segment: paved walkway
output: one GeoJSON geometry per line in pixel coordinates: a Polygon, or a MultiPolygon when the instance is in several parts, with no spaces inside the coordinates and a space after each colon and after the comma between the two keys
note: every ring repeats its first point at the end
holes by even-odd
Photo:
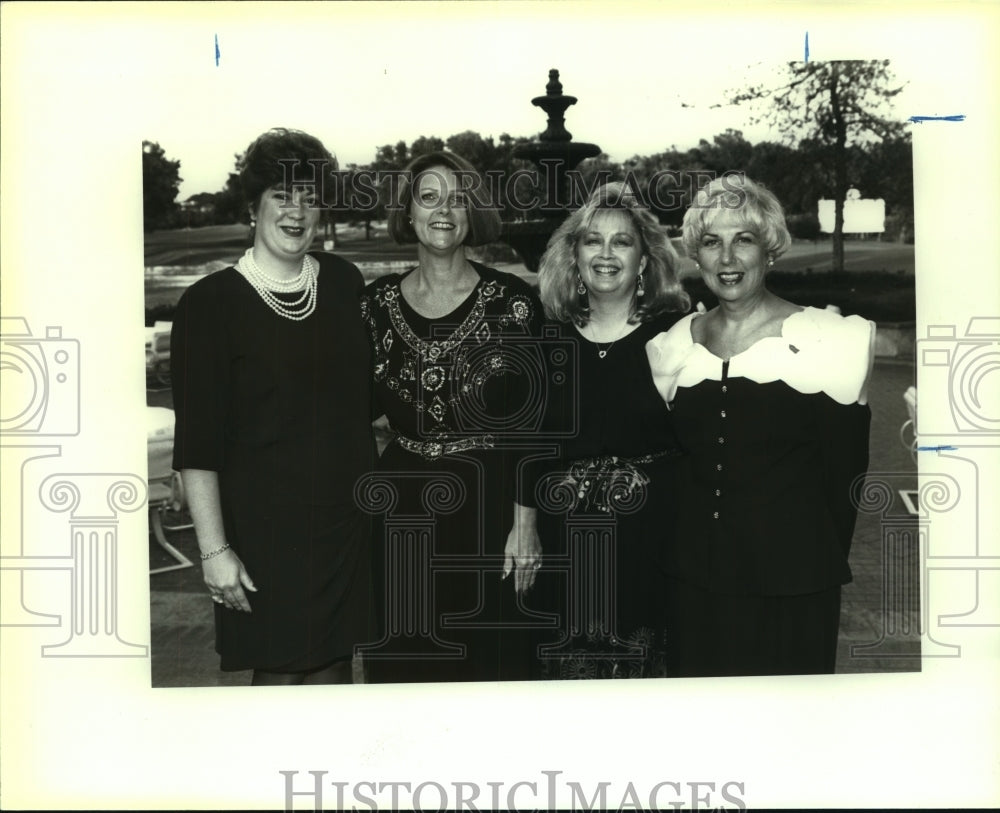
{"type": "MultiPolygon", "coordinates": [[[[838,650],[838,672],[879,672],[920,670],[919,637],[917,633],[919,590],[908,591],[918,577],[918,554],[916,537],[909,539],[904,531],[916,523],[905,519],[906,507],[897,493],[892,504],[884,514],[859,513],[850,561],[855,580],[843,589],[840,638],[838,650]]],[[[890,481],[884,474],[891,473],[893,489],[915,489],[917,485],[916,464],[899,440],[899,428],[908,417],[902,397],[908,386],[915,384],[915,369],[912,362],[877,361],[869,398],[873,414],[870,451],[869,482],[876,478],[890,481]]]]}
{"type": "MultiPolygon", "coordinates": [[[[838,672],[886,672],[919,670],[918,608],[915,603],[920,592],[909,588],[916,583],[918,568],[915,540],[908,541],[905,534],[892,533],[888,550],[883,554],[883,534],[890,529],[881,515],[862,514],[859,518],[851,558],[855,581],[844,588],[838,664],[838,672]]],[[[152,633],[152,686],[248,685],[249,672],[221,673],[214,649],[213,609],[201,580],[200,567],[150,576],[152,633]]],[[[870,394],[873,415],[870,472],[893,472],[899,476],[898,487],[916,487],[916,465],[899,440],[898,431],[906,416],[902,393],[915,381],[913,363],[879,359],[876,363],[870,394]]],[[[192,531],[171,533],[169,540],[190,558],[197,561],[197,547],[192,531]]],[[[149,393],[149,405],[170,406],[169,391],[149,393]]],[[[150,541],[152,567],[169,563],[162,551],[150,541]]],[[[906,513],[898,496],[893,511],[906,513]]]]}

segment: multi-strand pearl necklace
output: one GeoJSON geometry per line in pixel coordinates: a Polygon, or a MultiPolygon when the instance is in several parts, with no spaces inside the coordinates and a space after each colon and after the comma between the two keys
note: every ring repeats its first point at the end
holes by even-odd
{"type": "Polygon", "coordinates": [[[277,279],[263,272],[254,261],[252,247],[245,252],[235,267],[245,277],[265,302],[276,314],[294,321],[299,321],[308,317],[315,309],[317,297],[317,276],[318,264],[310,255],[305,256],[299,273],[296,277],[286,280],[277,279]],[[299,290],[303,291],[300,297],[289,303],[281,299],[274,293],[291,293],[299,290]]]}

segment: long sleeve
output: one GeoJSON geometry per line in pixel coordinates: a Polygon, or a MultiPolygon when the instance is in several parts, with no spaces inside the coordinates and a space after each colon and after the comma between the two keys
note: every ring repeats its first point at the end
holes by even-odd
{"type": "Polygon", "coordinates": [[[546,325],[538,342],[539,381],[541,398],[539,427],[532,444],[534,448],[523,457],[519,465],[516,501],[525,507],[538,508],[537,489],[543,478],[561,467],[562,447],[568,426],[571,422],[572,408],[577,399],[575,389],[577,377],[570,368],[576,360],[575,352],[567,352],[567,341],[560,325],[546,325]]]}
{"type": "Polygon", "coordinates": [[[504,342],[509,346],[509,362],[515,375],[504,375],[486,383],[483,394],[484,403],[492,402],[502,405],[507,438],[516,447],[507,453],[511,470],[511,489],[515,502],[525,507],[536,508],[534,494],[537,475],[535,456],[537,451],[524,448],[533,445],[543,435],[551,378],[542,336],[543,310],[534,292],[518,279],[512,278],[508,282],[512,292],[508,299],[504,315],[499,318],[504,342]],[[490,397],[490,386],[502,387],[502,395],[495,399],[490,397]]]}
{"type": "Polygon", "coordinates": [[[824,399],[820,406],[820,424],[823,428],[821,443],[823,451],[825,484],[830,513],[845,556],[849,554],[857,516],[856,495],[852,490],[852,482],[867,471],[869,463],[869,435],[872,412],[868,406],[859,404],[845,405],[838,404],[829,399],[824,399]]]}

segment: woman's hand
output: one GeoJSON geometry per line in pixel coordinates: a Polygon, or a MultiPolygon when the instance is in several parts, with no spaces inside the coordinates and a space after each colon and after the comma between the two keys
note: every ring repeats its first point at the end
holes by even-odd
{"type": "Polygon", "coordinates": [[[256,587],[236,553],[231,548],[202,562],[204,580],[214,601],[231,609],[248,612],[252,610],[243,588],[256,592],[256,587]]]}
{"type": "Polygon", "coordinates": [[[397,433],[392,429],[387,415],[381,415],[372,422],[372,426],[379,454],[381,454],[387,445],[393,440],[397,433]]]}
{"type": "Polygon", "coordinates": [[[180,472],[201,553],[210,557],[202,561],[203,577],[213,600],[231,609],[252,612],[243,588],[256,591],[255,586],[238,556],[226,543],[217,471],[184,469],[180,472]]]}
{"type": "Polygon", "coordinates": [[[537,572],[541,565],[541,556],[542,550],[536,524],[536,509],[525,507],[515,503],[515,517],[513,525],[506,542],[503,575],[504,580],[514,569],[515,581],[515,592],[524,593],[533,586],[537,572]]]}

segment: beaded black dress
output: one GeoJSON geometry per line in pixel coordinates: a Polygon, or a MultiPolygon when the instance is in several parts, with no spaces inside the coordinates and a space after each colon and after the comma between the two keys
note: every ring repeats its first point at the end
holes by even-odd
{"type": "Polygon", "coordinates": [[[570,323],[558,325],[562,338],[575,348],[566,396],[550,405],[548,430],[554,434],[569,432],[560,442],[560,460],[536,463],[532,473],[545,561],[537,583],[544,609],[557,612],[560,624],[540,650],[544,676],[552,678],[631,678],[664,676],[666,670],[662,559],[668,542],[674,507],[673,471],[678,453],[669,413],[654,386],[644,345],[651,339],[669,328],[680,315],[668,314],[640,324],[634,331],[609,346],[585,339],[570,323]]]}
{"type": "Polygon", "coordinates": [[[352,655],[353,647],[371,636],[370,545],[371,517],[359,510],[354,501],[355,483],[375,465],[370,419],[370,349],[358,308],[364,280],[355,266],[337,256],[319,253],[316,311],[299,322],[276,315],[235,267],[220,270],[194,283],[180,299],[173,322],[171,353],[175,429],[174,468],[218,471],[225,537],[242,560],[258,591],[245,591],[253,612],[244,613],[215,606],[216,646],[223,670],[306,671],[352,655]]]}
{"type": "Polygon", "coordinates": [[[505,544],[512,525],[521,447],[539,425],[537,341],[541,324],[541,308],[531,287],[516,276],[472,263],[481,280],[455,311],[438,319],[426,319],[409,306],[399,290],[404,275],[390,274],[368,285],[362,305],[374,354],[375,414],[387,416],[395,435],[378,460],[378,470],[361,499],[379,519],[373,573],[381,634],[363,650],[369,682],[396,682],[519,679],[531,677],[530,614],[515,594],[513,577],[501,580],[505,544]]]}

